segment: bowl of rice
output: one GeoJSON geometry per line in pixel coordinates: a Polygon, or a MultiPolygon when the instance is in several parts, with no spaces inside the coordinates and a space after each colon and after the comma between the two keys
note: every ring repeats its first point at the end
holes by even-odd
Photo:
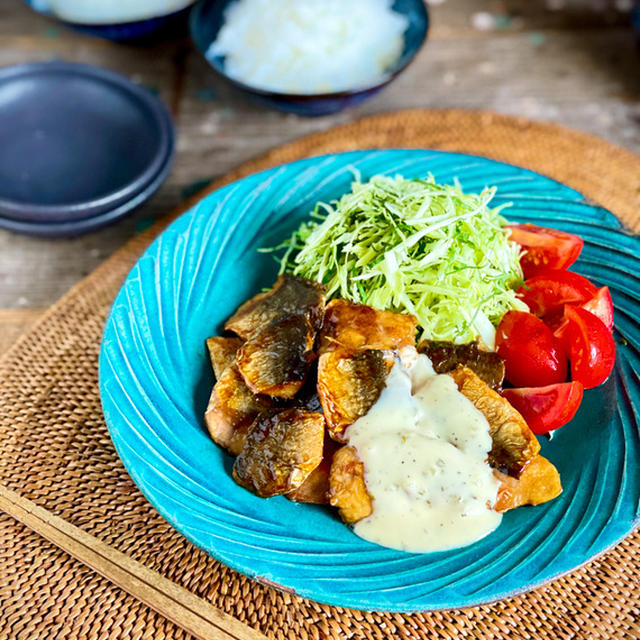
{"type": "Polygon", "coordinates": [[[168,32],[184,31],[187,13],[195,0],[24,0],[34,10],[64,23],[79,31],[95,36],[117,41],[135,40],[145,38],[164,30],[168,32]]]}
{"type": "Polygon", "coordinates": [[[251,98],[274,108],[303,115],[326,115],[360,103],[383,89],[408,66],[426,40],[429,21],[424,0],[267,0],[202,0],[194,8],[190,17],[191,35],[198,49],[216,72],[251,98]]]}

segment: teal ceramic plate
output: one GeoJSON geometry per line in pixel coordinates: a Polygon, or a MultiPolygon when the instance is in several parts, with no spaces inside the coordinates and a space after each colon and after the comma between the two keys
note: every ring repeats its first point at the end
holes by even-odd
{"type": "Polygon", "coordinates": [[[164,231],[135,265],[115,301],[104,334],[100,360],[100,386],[105,416],[116,447],[132,478],[159,512],[191,541],[221,561],[247,575],[317,601],[346,607],[403,612],[477,605],[530,589],[583,564],[628,534],[637,522],[640,491],[638,413],[640,406],[639,356],[640,336],[640,238],[628,233],[610,212],[587,203],[579,193],[536,173],[479,157],[432,151],[389,150],[347,153],[304,160],[245,178],[208,196],[164,231]],[[433,173],[438,181],[448,182],[457,176],[466,190],[477,191],[488,185],[498,185],[497,203],[514,202],[506,215],[513,221],[533,221],[580,234],[586,246],[574,269],[611,289],[616,309],[617,364],[607,384],[587,392],[577,417],[549,442],[542,442],[542,452],[559,468],[565,491],[558,499],[537,507],[525,507],[506,514],[499,528],[483,540],[459,550],[419,555],[385,549],[357,538],[328,507],[292,503],[282,497],[263,500],[238,487],[231,478],[232,459],[209,440],[202,418],[213,381],[204,346],[205,338],[220,331],[222,323],[240,303],[274,281],[277,267],[272,258],[255,250],[276,244],[304,219],[317,201],[334,199],[349,189],[353,168],[366,178],[379,173],[417,177],[433,173]]]}

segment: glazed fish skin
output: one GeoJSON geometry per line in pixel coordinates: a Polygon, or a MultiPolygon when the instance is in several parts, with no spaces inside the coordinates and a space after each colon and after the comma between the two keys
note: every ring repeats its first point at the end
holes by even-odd
{"type": "Polygon", "coordinates": [[[326,307],[323,326],[320,337],[320,351],[323,352],[338,348],[344,348],[353,350],[370,349],[387,350],[400,349],[407,346],[414,346],[417,323],[417,319],[411,315],[378,310],[368,306],[355,303],[342,299],[333,299],[326,307]]]}
{"type": "Polygon", "coordinates": [[[329,504],[329,477],[334,455],[339,445],[325,434],[323,449],[323,457],[320,463],[309,475],[299,487],[286,495],[287,498],[296,502],[318,504],[329,504]]]}
{"type": "Polygon", "coordinates": [[[245,342],[236,355],[237,366],[247,385],[254,393],[289,399],[293,398],[304,385],[309,369],[316,356],[313,350],[316,333],[305,313],[287,316],[276,322],[272,323],[252,338],[245,342]]]}
{"type": "Polygon", "coordinates": [[[205,415],[205,423],[212,439],[233,455],[238,455],[242,449],[248,430],[257,415],[273,406],[273,401],[266,397],[256,395],[247,386],[235,363],[227,368],[221,374],[213,388],[205,415]]]}
{"type": "Polygon", "coordinates": [[[447,374],[454,379],[460,392],[467,397],[488,421],[493,445],[488,457],[491,468],[518,479],[532,459],[539,453],[540,445],[524,419],[511,405],[507,400],[491,389],[470,369],[462,365],[447,374]]]}
{"type": "Polygon", "coordinates": [[[226,322],[225,329],[233,332],[244,339],[249,339],[259,333],[268,325],[288,315],[303,313],[307,313],[312,327],[317,331],[321,327],[324,311],[326,298],[323,285],[287,274],[282,274],[278,278],[270,291],[258,294],[240,306],[236,312],[226,322]]]}
{"type": "Polygon", "coordinates": [[[373,511],[372,500],[366,489],[364,477],[364,466],[358,457],[356,449],[350,446],[343,446],[334,455],[329,477],[330,491],[329,489],[330,504],[338,508],[341,517],[345,523],[354,523],[370,515],[373,511]]]}
{"type": "Polygon", "coordinates": [[[417,351],[429,357],[436,373],[448,373],[460,365],[466,366],[479,376],[488,386],[497,391],[501,389],[504,378],[505,370],[504,361],[497,353],[480,349],[477,342],[458,344],[442,341],[424,340],[418,344],[417,351]]]}
{"type": "Polygon", "coordinates": [[[258,417],[251,426],[242,450],[235,461],[233,469],[233,478],[239,484],[260,497],[267,497],[289,493],[299,487],[322,460],[325,423],[322,414],[295,409],[288,409],[280,412],[267,412],[258,417]]]}
{"type": "Polygon", "coordinates": [[[331,437],[339,442],[344,442],[344,431],[359,418],[365,415],[378,399],[382,390],[385,386],[387,375],[394,360],[387,352],[372,349],[360,351],[336,350],[324,353],[320,356],[318,364],[318,393],[327,423],[327,428],[331,437]]]}
{"type": "Polygon", "coordinates": [[[226,368],[234,364],[236,359],[236,353],[242,344],[242,340],[235,337],[211,337],[206,340],[206,343],[215,377],[217,381],[226,369],[226,368]]]}

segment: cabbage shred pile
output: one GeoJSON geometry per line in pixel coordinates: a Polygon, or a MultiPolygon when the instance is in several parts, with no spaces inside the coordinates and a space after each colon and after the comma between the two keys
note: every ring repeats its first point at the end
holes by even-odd
{"type": "Polygon", "coordinates": [[[426,179],[407,179],[378,176],[363,184],[358,177],[352,184],[352,191],[331,204],[319,203],[311,215],[311,220],[302,224],[277,250],[283,250],[280,272],[287,272],[325,284],[330,297],[340,297],[380,309],[415,314],[423,338],[461,343],[478,339],[489,348],[493,348],[496,326],[507,310],[527,308],[515,297],[515,291],[523,282],[519,259],[520,247],[510,241],[500,210],[489,205],[497,189],[488,187],[479,194],[465,194],[458,183],[451,185],[438,185],[432,176],[426,179]]]}

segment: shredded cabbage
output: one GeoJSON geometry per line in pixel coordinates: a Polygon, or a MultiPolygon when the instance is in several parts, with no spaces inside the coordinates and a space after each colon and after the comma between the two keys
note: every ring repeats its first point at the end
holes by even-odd
{"type": "Polygon", "coordinates": [[[452,185],[438,185],[433,178],[408,180],[401,177],[376,176],[364,184],[357,175],[351,191],[330,204],[318,203],[310,221],[304,223],[281,245],[272,250],[284,250],[280,270],[325,284],[330,297],[341,297],[376,308],[415,314],[421,331],[421,337],[460,343],[479,339],[489,348],[494,348],[495,328],[504,314],[511,309],[527,309],[514,293],[523,281],[519,260],[520,247],[509,239],[500,207],[488,207],[497,189],[488,187],[479,194],[465,194],[457,181],[452,185]]]}

